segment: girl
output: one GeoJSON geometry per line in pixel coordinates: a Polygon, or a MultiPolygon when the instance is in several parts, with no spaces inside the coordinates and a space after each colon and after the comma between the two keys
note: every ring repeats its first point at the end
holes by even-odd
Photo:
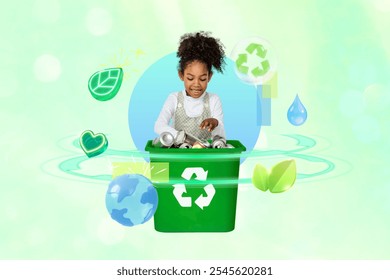
{"type": "Polygon", "coordinates": [[[224,64],[224,52],[222,43],[205,32],[186,33],[181,37],[177,55],[179,58],[178,73],[179,77],[184,83],[184,87],[183,91],[171,93],[168,97],[163,107],[155,124],[154,130],[158,135],[166,131],[172,133],[175,138],[179,130],[182,130],[203,140],[209,139],[217,135],[226,139],[223,122],[223,114],[221,102],[217,95],[206,92],[207,86],[212,77],[214,69],[222,73],[224,64]]]}

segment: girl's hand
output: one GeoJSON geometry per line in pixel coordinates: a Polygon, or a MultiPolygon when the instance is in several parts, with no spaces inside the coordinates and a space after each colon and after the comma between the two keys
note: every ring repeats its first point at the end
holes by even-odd
{"type": "Polygon", "coordinates": [[[218,120],[214,118],[209,118],[204,120],[203,120],[201,124],[200,125],[200,129],[206,129],[210,132],[214,130],[218,125],[218,120]]]}

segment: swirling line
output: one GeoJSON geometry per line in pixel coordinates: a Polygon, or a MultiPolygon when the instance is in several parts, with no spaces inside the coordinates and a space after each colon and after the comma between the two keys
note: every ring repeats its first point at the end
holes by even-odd
{"type": "MultiPolygon", "coordinates": [[[[321,163],[325,164],[325,168],[317,172],[311,173],[297,173],[297,180],[302,180],[327,174],[333,171],[336,165],[332,161],[317,156],[301,154],[303,152],[316,146],[317,142],[312,138],[306,136],[295,134],[289,135],[282,135],[294,139],[298,148],[287,150],[255,150],[234,154],[219,153],[214,155],[205,154],[205,158],[239,158],[262,157],[285,156],[302,159],[314,163],[321,163]]],[[[89,159],[84,155],[64,160],[57,166],[61,171],[69,175],[89,179],[101,181],[112,181],[112,175],[105,174],[95,175],[87,175],[76,172],[80,169],[80,164],[89,159]]],[[[138,151],[139,150],[129,151],[125,151],[112,149],[108,149],[104,152],[106,156],[128,156],[134,158],[147,158],[150,156],[148,152],[138,151]]],[[[241,178],[239,179],[218,180],[215,184],[251,184],[251,178],[241,178]]],[[[182,155],[174,153],[170,155],[164,154],[153,154],[153,158],[160,157],[165,159],[176,158],[188,158],[188,155],[182,155]]],[[[80,149],[79,143],[79,139],[75,139],[71,142],[73,147],[80,149]]],[[[170,180],[170,184],[174,181],[170,180]]]]}

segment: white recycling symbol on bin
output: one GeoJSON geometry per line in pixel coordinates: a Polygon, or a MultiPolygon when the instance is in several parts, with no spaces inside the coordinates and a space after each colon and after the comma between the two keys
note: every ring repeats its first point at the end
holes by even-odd
{"type": "MultiPolygon", "coordinates": [[[[192,197],[183,197],[183,194],[186,193],[186,189],[185,184],[174,184],[173,186],[174,188],[173,193],[179,203],[181,207],[192,207],[192,197]]],[[[207,196],[200,195],[195,201],[195,204],[199,206],[203,211],[203,208],[209,206],[216,192],[215,188],[214,188],[213,184],[209,184],[204,187],[205,193],[206,191],[207,196]]],[[[206,171],[201,167],[187,167],[183,172],[181,176],[185,179],[189,181],[194,173],[196,176],[195,180],[206,181],[207,177],[208,171],[206,171]]]]}

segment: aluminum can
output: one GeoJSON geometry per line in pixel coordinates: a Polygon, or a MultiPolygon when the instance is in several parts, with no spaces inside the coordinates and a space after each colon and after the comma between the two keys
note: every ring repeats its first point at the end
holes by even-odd
{"type": "Polygon", "coordinates": [[[169,132],[162,132],[159,137],[155,138],[153,141],[153,146],[156,147],[168,148],[172,146],[174,143],[174,139],[173,135],[169,132]]]}
{"type": "Polygon", "coordinates": [[[182,143],[179,147],[179,148],[184,149],[191,149],[192,147],[193,146],[187,143],[182,143]]]}
{"type": "Polygon", "coordinates": [[[184,141],[186,137],[186,135],[184,131],[182,129],[180,132],[179,130],[174,140],[174,144],[177,146],[179,146],[184,143],[184,141]]]}
{"type": "Polygon", "coordinates": [[[235,148],[233,145],[229,144],[228,145],[227,143],[226,148],[235,148]]]}
{"type": "Polygon", "coordinates": [[[226,139],[218,135],[217,135],[215,136],[214,136],[212,144],[211,143],[212,148],[225,148],[226,146],[226,139]]]}

